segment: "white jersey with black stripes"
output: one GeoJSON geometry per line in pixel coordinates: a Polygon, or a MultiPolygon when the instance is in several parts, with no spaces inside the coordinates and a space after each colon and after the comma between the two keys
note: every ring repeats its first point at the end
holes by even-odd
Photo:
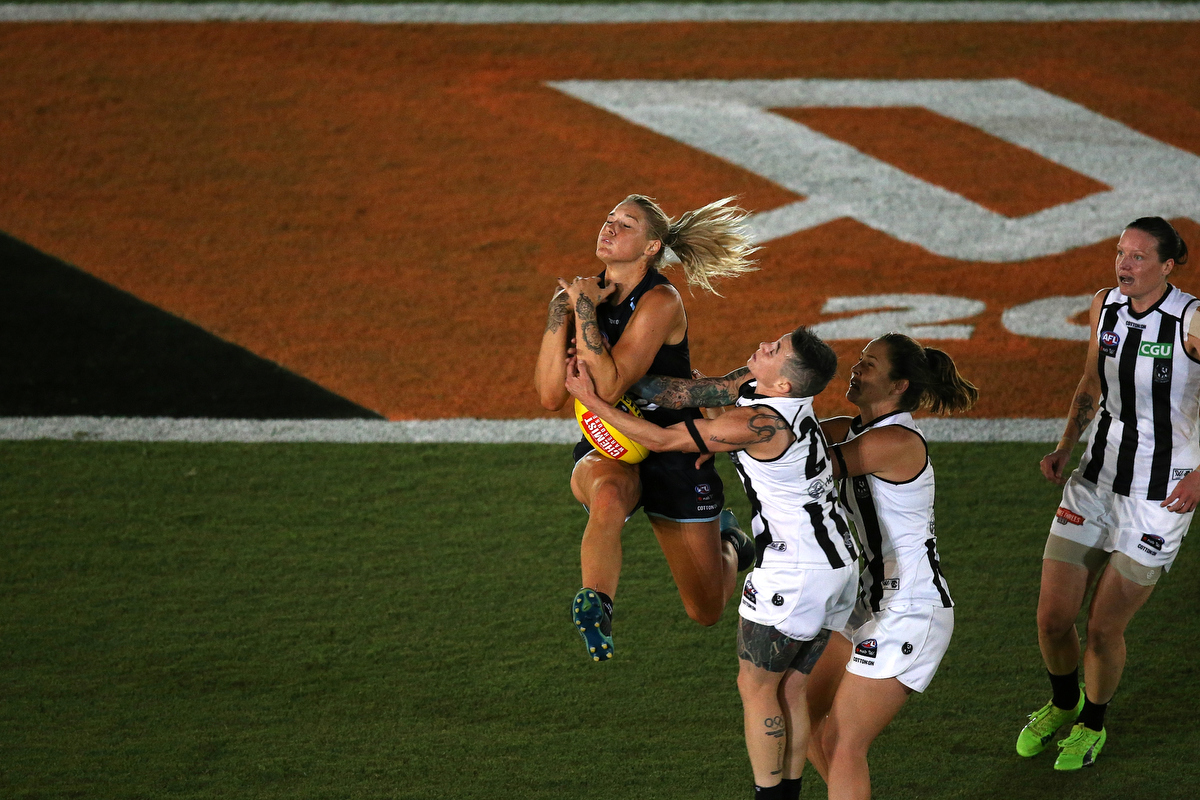
{"type": "Polygon", "coordinates": [[[857,557],[847,524],[837,504],[831,465],[826,457],[826,442],[813,410],[813,398],[767,397],[752,393],[756,383],[750,381],[737,401],[737,407],[760,407],[788,422],[796,440],[777,458],[760,461],[743,452],[730,453],[753,510],[751,528],[757,547],[756,569],[833,569],[853,565],[857,557]]]}
{"type": "Polygon", "coordinates": [[[1134,313],[1127,297],[1114,288],[1105,296],[1097,331],[1101,395],[1086,451],[1076,473],[1086,480],[1119,495],[1156,501],[1165,499],[1181,478],[1200,464],[1200,434],[1197,427],[1200,408],[1200,364],[1186,352],[1187,328],[1197,309],[1197,298],[1169,285],[1166,294],[1145,312],[1134,313]]]}
{"type": "MultiPolygon", "coordinates": [[[[841,480],[841,500],[850,515],[863,550],[864,565],[860,578],[860,599],[873,611],[913,602],[953,607],[946,580],[942,575],[936,545],[934,508],[935,490],[933,467],[926,454],[924,469],[912,479],[901,483],[888,481],[872,474],[846,477],[841,480]]],[[[912,430],[925,441],[910,412],[896,411],[863,425],[860,416],[854,419],[844,441],[848,442],[871,430],[891,425],[898,425],[912,430]]]]}

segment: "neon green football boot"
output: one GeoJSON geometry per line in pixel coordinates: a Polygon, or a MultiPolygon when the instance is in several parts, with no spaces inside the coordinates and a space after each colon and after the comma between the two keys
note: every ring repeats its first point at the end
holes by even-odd
{"type": "Polygon", "coordinates": [[[1106,729],[1095,731],[1078,722],[1073,727],[1069,736],[1058,743],[1060,751],[1053,768],[1059,771],[1074,771],[1094,764],[1106,741],[1106,729]]]}
{"type": "Polygon", "coordinates": [[[1051,701],[1029,716],[1029,721],[1019,734],[1016,746],[1017,753],[1023,757],[1031,757],[1043,751],[1050,740],[1062,726],[1074,721],[1081,712],[1085,697],[1083,688],[1081,686],[1078,702],[1074,708],[1066,710],[1055,707],[1051,701]]]}

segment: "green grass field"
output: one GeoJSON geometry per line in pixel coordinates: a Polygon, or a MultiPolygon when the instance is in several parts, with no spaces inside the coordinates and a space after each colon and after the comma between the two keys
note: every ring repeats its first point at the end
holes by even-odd
{"type": "MultiPolygon", "coordinates": [[[[640,514],[629,526],[616,625],[618,659],[602,666],[587,661],[566,609],[578,583],[578,540],[585,516],[568,491],[569,447],[539,445],[170,445],[2,442],[0,532],[0,796],[7,798],[123,797],[382,798],[735,798],[749,796],[751,777],[740,734],[733,604],[716,627],[704,630],[686,618],[650,529],[640,514]]],[[[1199,637],[1196,544],[1189,545],[1131,628],[1126,678],[1109,714],[1110,741],[1097,768],[1070,776],[1053,773],[1050,754],[1023,762],[1011,750],[1024,716],[1048,694],[1036,644],[1034,617],[1041,546],[1058,493],[1035,472],[1043,445],[935,445],[941,558],[957,603],[955,641],[928,693],[913,698],[871,752],[876,796],[883,798],[1025,798],[1184,797],[1192,795],[1177,766],[1200,751],[1190,644],[1199,637]]],[[[734,510],[747,512],[745,498],[722,459],[734,510]]],[[[804,796],[824,796],[820,778],[810,775],[804,796]]]]}

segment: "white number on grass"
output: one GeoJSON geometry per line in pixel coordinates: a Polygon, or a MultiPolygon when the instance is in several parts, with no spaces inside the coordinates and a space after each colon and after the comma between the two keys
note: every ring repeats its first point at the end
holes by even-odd
{"type": "Polygon", "coordinates": [[[822,309],[823,314],[870,311],[850,317],[819,323],[811,329],[824,340],[847,340],[870,339],[894,331],[906,334],[918,339],[970,339],[975,325],[965,324],[937,324],[976,316],[985,309],[985,304],[977,300],[950,296],[923,294],[880,294],[829,298],[822,309]]]}
{"type": "Polygon", "coordinates": [[[1056,296],[1033,301],[1005,310],[1001,319],[1003,327],[1012,333],[1023,336],[1076,341],[1088,341],[1091,334],[1088,324],[1076,324],[1070,320],[1080,313],[1088,310],[1094,296],[1090,294],[1071,296],[1056,296]]]}

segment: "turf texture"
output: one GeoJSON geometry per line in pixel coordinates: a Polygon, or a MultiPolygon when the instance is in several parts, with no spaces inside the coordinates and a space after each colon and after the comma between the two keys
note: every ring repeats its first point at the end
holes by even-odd
{"type": "MultiPolygon", "coordinates": [[[[578,541],[585,517],[568,490],[569,447],[541,445],[272,445],[0,442],[0,796],[8,798],[124,797],[377,798],[736,798],[752,794],[735,685],[734,605],[717,626],[704,630],[687,619],[648,525],[640,514],[628,525],[615,624],[618,657],[602,666],[588,661],[569,621],[568,604],[578,586],[578,541]]],[[[1034,626],[1040,552],[1058,493],[1035,470],[1043,445],[932,445],[938,477],[938,528],[942,565],[957,603],[954,642],[927,694],[914,696],[871,751],[875,795],[888,798],[1188,797],[1200,735],[1195,725],[1197,670],[1188,650],[1199,634],[1196,542],[1188,544],[1128,633],[1128,669],[1108,716],[1110,740],[1096,768],[1068,776],[1052,771],[1052,752],[1027,761],[1012,752],[1023,717],[1048,697],[1034,626]]],[[[732,507],[745,515],[746,501],[722,458],[732,507]]],[[[825,796],[819,777],[808,775],[804,797],[825,796]]]]}

